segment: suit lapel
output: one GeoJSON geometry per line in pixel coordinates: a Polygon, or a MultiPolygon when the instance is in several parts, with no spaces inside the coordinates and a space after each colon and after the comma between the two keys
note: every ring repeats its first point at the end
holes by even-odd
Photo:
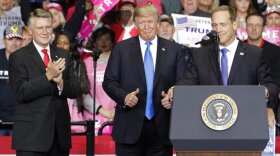
{"type": "Polygon", "coordinates": [[[45,72],[46,71],[44,63],[41,57],[34,44],[33,43],[32,41],[28,46],[29,46],[29,51],[32,59],[35,63],[36,64],[37,64],[42,72],[45,72]]]}
{"type": "Polygon", "coordinates": [[[157,53],[156,64],[154,78],[153,86],[155,87],[155,85],[156,85],[158,81],[160,76],[161,64],[164,64],[166,54],[165,56],[165,53],[167,53],[166,49],[163,44],[162,41],[162,40],[159,36],[158,38],[157,53]]]}
{"type": "Polygon", "coordinates": [[[208,55],[210,62],[211,66],[214,72],[214,74],[217,80],[218,84],[222,84],[221,79],[221,72],[219,62],[219,48],[215,48],[215,45],[213,45],[212,47],[211,45],[211,49],[210,47],[208,51],[208,55]]]}
{"type": "Polygon", "coordinates": [[[232,64],[231,70],[229,76],[228,83],[229,85],[232,84],[233,81],[235,76],[236,76],[240,65],[242,63],[244,56],[245,54],[246,56],[246,50],[243,42],[239,41],[235,54],[232,64]]]}
{"type": "Polygon", "coordinates": [[[139,73],[139,76],[145,86],[146,86],[146,81],[145,76],[144,65],[143,61],[142,54],[141,50],[140,45],[139,37],[135,37],[135,39],[132,43],[130,48],[133,53],[133,59],[135,62],[137,70],[136,72],[139,73]]]}

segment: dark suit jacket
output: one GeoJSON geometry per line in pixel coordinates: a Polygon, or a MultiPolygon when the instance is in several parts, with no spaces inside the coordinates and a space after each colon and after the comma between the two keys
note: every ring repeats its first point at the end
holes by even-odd
{"type": "MultiPolygon", "coordinates": [[[[264,85],[268,88],[270,97],[270,103],[267,107],[274,107],[276,100],[277,88],[272,77],[270,70],[267,65],[263,58],[263,54],[262,49],[256,46],[247,44],[239,41],[232,65],[230,73],[228,80],[228,85],[264,85]]],[[[214,45],[210,45],[205,47],[193,50],[193,59],[191,59],[191,64],[184,75],[184,79],[177,83],[177,85],[223,85],[220,68],[219,61],[219,52],[216,50],[214,45]]]]}
{"type": "Polygon", "coordinates": [[[33,43],[32,41],[31,43],[15,52],[9,57],[9,78],[13,89],[19,102],[16,106],[14,125],[13,129],[12,148],[17,150],[32,151],[45,152],[49,150],[52,144],[54,136],[54,131],[56,127],[61,148],[64,150],[69,150],[71,146],[70,116],[67,102],[67,98],[75,98],[78,93],[78,86],[76,78],[73,74],[73,64],[70,58],[70,53],[58,48],[50,47],[50,51],[52,60],[56,60],[59,58],[66,58],[66,68],[63,73],[64,87],[60,96],[58,90],[56,83],[47,80],[45,68],[43,61],[33,43]]]}
{"type": "Polygon", "coordinates": [[[276,45],[264,40],[264,43],[262,47],[264,52],[264,57],[268,64],[271,68],[275,81],[276,82],[278,87],[280,87],[280,47],[276,45]]]}
{"type": "MultiPolygon", "coordinates": [[[[144,66],[140,45],[138,37],[134,37],[116,44],[111,54],[105,73],[103,87],[106,92],[117,104],[114,121],[113,134],[112,132],[113,137],[117,143],[122,143],[133,144],[139,139],[145,117],[146,97],[146,86],[144,66]],[[137,89],[138,87],[141,91],[138,95],[138,102],[135,107],[131,108],[125,106],[124,103],[126,95],[137,89]]],[[[181,47],[174,42],[158,37],[157,57],[154,80],[153,99],[155,113],[154,120],[161,140],[165,143],[169,143],[169,136],[170,110],[163,108],[161,101],[162,98],[161,93],[163,91],[167,92],[170,87],[174,85],[176,81],[182,78],[185,67],[184,54],[181,47]]]]}

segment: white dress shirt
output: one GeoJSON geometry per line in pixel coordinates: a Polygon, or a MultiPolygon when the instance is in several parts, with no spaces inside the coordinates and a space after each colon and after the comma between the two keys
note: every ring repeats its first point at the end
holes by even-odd
{"type": "MultiPolygon", "coordinates": [[[[150,50],[152,55],[154,67],[154,72],[155,70],[156,61],[157,53],[157,43],[158,39],[156,35],[155,37],[151,42],[152,44],[150,46],[150,50]]],[[[147,42],[145,41],[139,36],[141,50],[143,62],[144,62],[145,50],[146,52],[147,45],[145,43],[147,42]]]]}
{"type": "Polygon", "coordinates": [[[219,44],[220,52],[220,57],[219,55],[220,59],[219,58],[220,62],[220,69],[221,67],[221,58],[222,54],[221,49],[226,48],[228,49],[228,52],[226,53],[228,61],[228,75],[229,73],[228,77],[230,74],[230,73],[234,57],[235,54],[237,49],[238,43],[239,42],[236,37],[235,39],[231,44],[226,47],[224,47],[220,45],[219,44]]]}
{"type": "MultiPolygon", "coordinates": [[[[49,56],[49,61],[51,59],[50,50],[50,46],[49,45],[45,48],[43,48],[40,46],[33,40],[34,45],[42,59],[44,62],[44,52],[43,54],[42,49],[47,49],[47,52],[49,56]]],[[[63,89],[61,88],[57,85],[58,91],[59,91],[59,95],[61,95],[63,89]]]]}
{"type": "Polygon", "coordinates": [[[40,47],[33,39],[33,42],[35,46],[35,47],[39,53],[43,61],[44,61],[44,53],[42,51],[43,49],[47,49],[47,52],[50,59],[51,59],[50,50],[50,46],[49,45],[45,48],[40,47]]]}

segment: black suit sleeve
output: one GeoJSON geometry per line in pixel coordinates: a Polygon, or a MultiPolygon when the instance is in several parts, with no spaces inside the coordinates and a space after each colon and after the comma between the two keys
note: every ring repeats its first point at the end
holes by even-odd
{"type": "Polygon", "coordinates": [[[76,3],[76,6],[75,11],[70,19],[70,20],[65,23],[64,28],[63,28],[67,35],[68,34],[72,40],[75,38],[81,27],[82,23],[84,19],[84,17],[87,12],[85,4],[85,0],[78,0],[74,3],[76,3]]]}
{"type": "MultiPolygon", "coordinates": [[[[14,53],[9,57],[9,77],[11,84],[12,87],[16,95],[17,99],[21,102],[25,102],[33,100],[40,97],[49,96],[59,96],[58,93],[58,89],[56,83],[49,81],[48,80],[45,74],[46,73],[39,74],[41,75],[34,78],[31,78],[30,73],[27,68],[28,68],[28,63],[32,63],[25,57],[30,57],[26,55],[22,55],[23,51],[19,51],[14,53]]],[[[73,76],[72,65],[73,63],[67,59],[66,59],[68,63],[67,67],[63,74],[64,83],[64,87],[61,96],[72,98],[76,97],[78,92],[78,88],[77,81],[74,75],[73,76]]]]}
{"type": "Polygon", "coordinates": [[[129,94],[129,92],[123,89],[120,84],[119,82],[121,75],[120,76],[121,71],[120,67],[121,55],[121,51],[117,44],[116,46],[111,53],[106,70],[105,72],[103,84],[102,83],[105,92],[116,102],[119,107],[121,107],[125,108],[124,101],[127,94],[129,94]]]}
{"type": "Polygon", "coordinates": [[[9,79],[11,83],[11,85],[13,89],[16,94],[17,99],[21,102],[29,101],[42,96],[46,96],[51,94],[52,86],[51,82],[49,82],[45,74],[43,74],[33,79],[30,79],[26,68],[27,68],[25,63],[23,62],[26,60],[21,57],[26,57],[26,55],[20,55],[20,51],[13,53],[9,58],[9,79]]]}
{"type": "Polygon", "coordinates": [[[72,58],[70,53],[68,51],[67,53],[68,55],[66,60],[68,60],[66,64],[67,67],[66,68],[65,72],[63,74],[63,79],[64,83],[63,88],[61,95],[62,97],[69,98],[76,98],[80,93],[80,91],[78,85],[78,81],[75,75],[74,74],[74,63],[73,58],[72,58]]]}
{"type": "Polygon", "coordinates": [[[269,94],[269,98],[268,100],[267,107],[272,108],[274,108],[276,106],[278,97],[278,89],[274,80],[272,74],[271,68],[270,68],[265,60],[263,53],[262,54],[260,57],[259,65],[258,70],[258,81],[260,85],[265,85],[265,86],[268,90],[269,94]]]}
{"type": "Polygon", "coordinates": [[[196,67],[196,64],[194,59],[195,55],[194,57],[195,52],[194,54],[194,49],[189,52],[188,62],[187,63],[188,65],[184,73],[184,75],[182,79],[175,84],[178,85],[198,85],[198,75],[196,67]]]}

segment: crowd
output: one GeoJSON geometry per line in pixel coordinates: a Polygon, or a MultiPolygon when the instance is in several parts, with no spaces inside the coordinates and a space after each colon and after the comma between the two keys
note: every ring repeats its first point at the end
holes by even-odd
{"type": "Polygon", "coordinates": [[[100,124],[113,121],[114,130],[111,132],[116,142],[116,152],[120,155],[127,155],[127,152],[140,153],[144,150],[147,155],[153,153],[169,155],[173,150],[168,137],[170,110],[172,105],[174,85],[265,85],[267,94],[270,102],[267,107],[269,127],[280,121],[279,93],[280,81],[280,47],[264,40],[262,34],[266,26],[280,28],[280,3],[276,0],[268,0],[264,2],[253,0],[157,0],[120,0],[115,7],[104,15],[100,16],[98,6],[94,6],[91,0],[0,0],[0,36],[4,39],[0,41],[0,122],[15,122],[14,129],[0,129],[0,135],[13,135],[13,146],[19,155],[29,155],[31,151],[45,151],[49,154],[58,153],[66,155],[71,143],[67,138],[72,133],[86,132],[85,126],[72,126],[71,131],[67,129],[71,121],[83,121],[92,119],[94,113],[100,124]],[[207,54],[212,45],[207,45],[197,49],[179,44],[172,38],[176,30],[171,13],[211,18],[211,28],[219,33],[220,43],[219,48],[227,50],[212,58],[220,58],[227,63],[232,64],[223,68],[221,63],[213,61],[221,68],[221,72],[216,80],[214,70],[212,74],[207,54]],[[251,65],[242,64],[239,69],[241,76],[237,79],[231,80],[231,69],[235,69],[233,56],[238,49],[251,56],[245,61],[251,65]],[[94,61],[91,53],[87,53],[85,49],[98,50],[100,54],[96,68],[96,80],[94,80],[94,61]],[[249,38],[243,42],[237,39],[235,33],[238,28],[246,29],[249,38]],[[43,144],[33,138],[41,138],[45,143],[43,144]],[[62,149],[53,149],[57,144],[61,145],[62,149]],[[93,109],[93,97],[97,102],[93,109]],[[28,138],[28,130],[34,134],[28,138]],[[31,146],[26,145],[28,141],[33,142],[31,146]],[[96,90],[92,87],[96,81],[96,90]],[[18,129],[27,129],[21,133],[18,129]],[[43,132],[48,135],[39,136],[43,132]],[[157,53],[161,50],[166,53],[157,53]],[[26,142],[20,139],[26,138],[26,142]]]}

